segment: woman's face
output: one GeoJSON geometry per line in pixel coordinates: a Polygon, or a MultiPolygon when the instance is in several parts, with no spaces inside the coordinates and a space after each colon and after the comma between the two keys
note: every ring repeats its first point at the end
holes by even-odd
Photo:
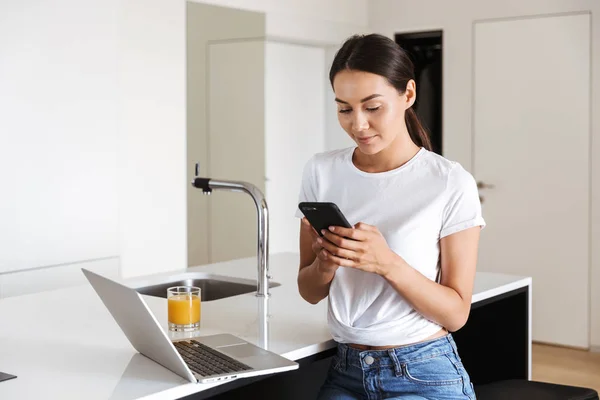
{"type": "Polygon", "coordinates": [[[351,70],[341,70],[334,78],[333,87],[338,107],[338,119],[342,127],[355,142],[361,151],[366,154],[371,155],[378,153],[394,141],[399,134],[406,131],[406,126],[404,121],[405,111],[414,103],[415,93],[414,81],[409,81],[405,93],[401,94],[382,76],[366,72],[351,70]]]}

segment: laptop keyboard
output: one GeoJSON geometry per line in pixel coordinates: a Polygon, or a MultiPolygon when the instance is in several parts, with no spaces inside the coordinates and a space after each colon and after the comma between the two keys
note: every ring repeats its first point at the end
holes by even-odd
{"type": "Polygon", "coordinates": [[[253,369],[252,368],[195,340],[188,341],[179,341],[173,343],[175,347],[191,370],[205,377],[215,375],[227,374],[240,372],[253,369]]]}

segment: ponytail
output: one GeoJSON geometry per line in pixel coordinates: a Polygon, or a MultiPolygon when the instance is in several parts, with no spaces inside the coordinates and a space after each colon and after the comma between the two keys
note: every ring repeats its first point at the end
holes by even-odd
{"type": "Polygon", "coordinates": [[[415,111],[414,111],[412,107],[406,110],[405,115],[405,122],[410,136],[412,140],[417,146],[422,147],[432,152],[432,147],[430,139],[428,134],[426,130],[422,125],[415,111]]]}

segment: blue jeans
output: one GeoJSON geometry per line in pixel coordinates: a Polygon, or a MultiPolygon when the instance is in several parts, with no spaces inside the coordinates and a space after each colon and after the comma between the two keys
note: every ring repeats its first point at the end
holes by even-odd
{"type": "Polygon", "coordinates": [[[457,348],[452,336],[448,335],[420,343],[386,350],[373,351],[369,350],[362,351],[344,344],[338,344],[337,353],[334,357],[326,380],[319,393],[318,400],[339,400],[362,399],[372,400],[387,399],[433,399],[437,400],[456,399],[476,399],[475,393],[468,374],[465,369],[458,354],[457,348]]]}

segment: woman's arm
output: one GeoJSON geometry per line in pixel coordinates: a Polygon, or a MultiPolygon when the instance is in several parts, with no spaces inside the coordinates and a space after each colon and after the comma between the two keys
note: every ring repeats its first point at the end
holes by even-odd
{"type": "Polygon", "coordinates": [[[401,257],[397,257],[396,263],[390,266],[383,276],[418,312],[452,332],[456,331],[466,324],[470,311],[473,287],[475,275],[480,227],[474,227],[442,238],[440,242],[441,270],[441,280],[439,284],[429,279],[407,264],[401,257]]]}
{"type": "Polygon", "coordinates": [[[335,228],[335,233],[327,232],[325,234],[329,241],[320,241],[327,253],[327,259],[338,265],[355,268],[381,275],[422,315],[451,331],[456,331],[466,323],[470,310],[473,285],[475,276],[480,227],[474,227],[442,238],[440,242],[440,250],[442,278],[439,284],[429,279],[413,268],[389,248],[385,240],[376,227],[358,223],[356,229],[335,228]]]}
{"type": "Polygon", "coordinates": [[[300,231],[300,267],[297,281],[300,294],[305,300],[312,304],[316,304],[323,299],[328,296],[330,285],[338,266],[330,262],[323,261],[316,255],[319,254],[323,258],[322,247],[315,241],[318,236],[305,218],[302,219],[300,231]]]}

